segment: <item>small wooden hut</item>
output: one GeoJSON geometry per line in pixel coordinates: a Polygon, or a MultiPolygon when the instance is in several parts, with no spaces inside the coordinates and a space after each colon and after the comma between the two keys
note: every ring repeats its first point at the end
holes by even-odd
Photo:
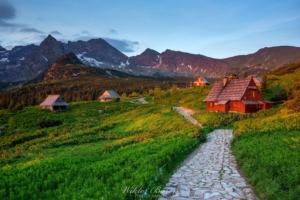
{"type": "Polygon", "coordinates": [[[107,90],[98,98],[100,101],[101,102],[109,102],[113,100],[114,98],[116,101],[120,101],[120,97],[115,91],[111,90],[107,90]]]}
{"type": "Polygon", "coordinates": [[[202,87],[206,85],[210,85],[210,83],[206,80],[207,79],[203,77],[199,77],[195,80],[197,81],[194,81],[194,86],[202,86],[202,87]]]}
{"type": "Polygon", "coordinates": [[[48,109],[52,111],[66,111],[66,108],[68,105],[62,98],[60,95],[48,95],[48,96],[40,105],[41,108],[44,109],[48,109]]]}
{"type": "Polygon", "coordinates": [[[246,113],[253,113],[259,110],[272,108],[272,102],[264,100],[257,87],[252,77],[250,78],[239,79],[235,79],[229,80],[228,78],[224,78],[223,81],[219,81],[214,84],[208,96],[204,100],[206,103],[206,110],[211,111],[229,112],[246,113]]]}

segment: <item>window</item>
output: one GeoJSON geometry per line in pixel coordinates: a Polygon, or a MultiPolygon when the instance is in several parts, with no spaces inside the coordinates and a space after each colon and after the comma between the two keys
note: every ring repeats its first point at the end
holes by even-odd
{"type": "Polygon", "coordinates": [[[251,91],[252,97],[255,97],[255,91],[251,91]]]}

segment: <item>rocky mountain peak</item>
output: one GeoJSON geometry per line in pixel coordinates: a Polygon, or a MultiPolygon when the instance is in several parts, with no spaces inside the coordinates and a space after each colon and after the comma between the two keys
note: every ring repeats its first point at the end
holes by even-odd
{"type": "Polygon", "coordinates": [[[0,51],[6,51],[6,49],[1,46],[0,47],[0,51]]]}
{"type": "Polygon", "coordinates": [[[71,64],[78,65],[84,65],[77,57],[73,52],[69,52],[69,53],[63,55],[54,62],[55,63],[57,63],[65,65],[71,64]]]}
{"type": "Polygon", "coordinates": [[[154,56],[160,55],[160,53],[152,49],[148,48],[143,52],[142,51],[141,55],[153,55],[151,56],[155,55],[154,56]]]}
{"type": "Polygon", "coordinates": [[[44,40],[43,42],[51,42],[52,41],[57,42],[57,41],[50,33],[44,40]]]}
{"type": "Polygon", "coordinates": [[[137,56],[130,57],[129,62],[132,64],[140,66],[153,67],[158,65],[159,63],[160,57],[160,53],[157,52],[157,51],[147,48],[146,50],[139,55],[137,56]]]}

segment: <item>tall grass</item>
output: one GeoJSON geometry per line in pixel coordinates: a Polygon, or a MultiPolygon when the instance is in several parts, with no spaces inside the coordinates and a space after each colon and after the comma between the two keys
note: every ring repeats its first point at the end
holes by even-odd
{"type": "Polygon", "coordinates": [[[300,193],[300,143],[300,113],[290,113],[285,110],[281,110],[280,112],[272,116],[255,119],[250,119],[234,123],[235,130],[234,132],[236,135],[232,142],[232,150],[239,164],[261,199],[299,199],[300,193]]]}
{"type": "Polygon", "coordinates": [[[200,143],[205,135],[199,131],[199,127],[187,123],[182,116],[163,104],[137,105],[125,102],[100,103],[96,102],[79,102],[71,104],[67,112],[57,113],[41,110],[37,107],[28,107],[23,110],[14,112],[5,112],[1,117],[1,123],[9,127],[13,117],[13,127],[12,131],[5,130],[0,137],[1,160],[0,165],[0,199],[137,199],[142,195],[138,192],[127,192],[124,188],[137,187],[144,191],[155,176],[155,182],[151,187],[158,188],[157,193],[148,194],[147,198],[155,199],[166,182],[169,175],[176,166],[180,162],[200,143]],[[63,123],[58,126],[40,128],[38,123],[45,120],[58,120],[63,123]],[[102,114],[98,110],[103,110],[102,114]]]}

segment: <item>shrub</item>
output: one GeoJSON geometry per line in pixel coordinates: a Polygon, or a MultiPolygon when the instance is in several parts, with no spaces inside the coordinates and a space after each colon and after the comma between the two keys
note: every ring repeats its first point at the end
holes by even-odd
{"type": "Polygon", "coordinates": [[[41,128],[51,127],[54,126],[58,126],[62,124],[62,121],[58,120],[45,120],[38,122],[38,126],[41,128]]]}
{"type": "Polygon", "coordinates": [[[291,100],[285,102],[283,105],[285,107],[296,112],[299,112],[300,110],[300,90],[296,91],[294,91],[291,97],[291,100]]]}

